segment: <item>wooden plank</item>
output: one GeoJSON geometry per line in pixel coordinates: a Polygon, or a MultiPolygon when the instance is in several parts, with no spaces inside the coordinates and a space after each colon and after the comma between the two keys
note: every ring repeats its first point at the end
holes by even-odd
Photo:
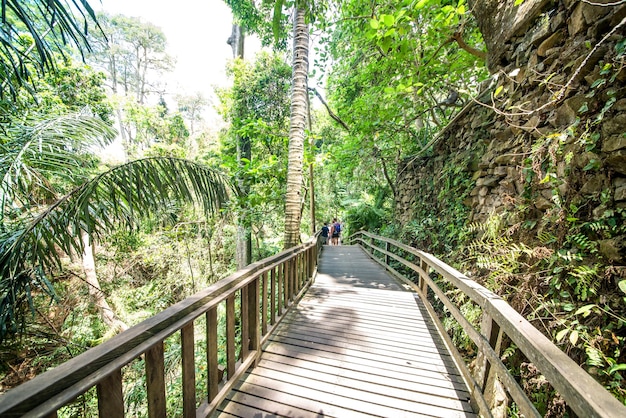
{"type": "Polygon", "coordinates": [[[217,394],[219,381],[218,358],[218,344],[217,321],[217,309],[213,308],[206,313],[206,344],[207,366],[207,382],[208,400],[210,401],[214,399],[217,394]]]}
{"type": "Polygon", "coordinates": [[[121,370],[117,370],[102,381],[97,386],[98,409],[100,417],[113,418],[120,418],[124,417],[124,404],[122,384],[122,377],[121,370]]]}
{"type": "Polygon", "coordinates": [[[145,361],[147,387],[148,409],[148,414],[150,418],[164,418],[167,416],[165,390],[164,367],[164,343],[160,342],[146,352],[145,361]]]}
{"type": "Polygon", "coordinates": [[[458,391],[467,391],[467,387],[461,376],[444,372],[440,372],[414,368],[408,368],[401,364],[396,365],[388,363],[382,363],[375,360],[371,360],[347,357],[326,356],[322,355],[317,350],[294,346],[279,344],[271,344],[266,347],[266,355],[271,356],[276,355],[300,360],[304,363],[308,363],[328,365],[348,370],[364,372],[374,376],[388,376],[395,379],[419,383],[426,382],[434,386],[452,388],[458,391]]]}
{"type": "MultiPolygon", "coordinates": [[[[453,391],[447,392],[443,395],[433,393],[431,389],[423,385],[419,386],[414,384],[405,386],[394,381],[388,380],[389,385],[382,384],[381,380],[375,381],[358,379],[351,375],[337,375],[331,370],[313,369],[301,367],[297,364],[293,367],[283,367],[289,363],[277,363],[269,361],[265,361],[250,372],[254,375],[266,377],[271,380],[291,383],[304,381],[309,382],[308,386],[330,391],[337,394],[352,398],[356,397],[355,391],[359,391],[362,400],[367,400],[394,407],[398,407],[415,412],[427,412],[427,408],[436,407],[432,410],[442,411],[447,410],[472,412],[469,402],[468,392],[463,393],[464,399],[460,399],[459,394],[453,391]]],[[[438,415],[443,416],[440,411],[438,415]]]]}
{"type": "Polygon", "coordinates": [[[356,389],[340,388],[334,385],[312,380],[295,377],[283,372],[272,372],[265,376],[252,373],[247,376],[246,382],[249,386],[245,392],[260,395],[271,389],[281,393],[280,397],[296,396],[299,400],[292,400],[295,406],[304,401],[316,401],[319,409],[323,410],[331,406],[335,406],[362,413],[386,417],[415,416],[465,417],[474,415],[463,411],[434,407],[416,402],[405,401],[395,398],[391,398],[374,393],[364,392],[356,389]]]}
{"type": "MultiPolygon", "coordinates": [[[[433,384],[433,380],[427,381],[417,374],[413,375],[416,379],[406,380],[395,375],[389,378],[383,369],[378,369],[377,373],[373,373],[371,368],[367,373],[360,369],[352,369],[335,365],[328,365],[316,360],[305,361],[293,358],[270,353],[265,353],[258,367],[276,370],[289,370],[296,375],[305,372],[312,372],[331,377],[332,381],[337,384],[346,384],[351,385],[354,380],[355,387],[361,382],[404,391],[411,390],[403,394],[410,400],[413,396],[413,392],[424,393],[448,399],[458,399],[469,400],[469,393],[464,385],[459,385],[458,389],[451,385],[447,387],[433,384]]],[[[401,397],[399,392],[395,392],[392,396],[401,397]]]]}
{"type": "Polygon", "coordinates": [[[195,357],[194,324],[195,323],[191,322],[181,329],[181,346],[182,368],[183,411],[184,418],[191,418],[195,417],[196,411],[196,394],[195,357]]]}
{"type": "Polygon", "coordinates": [[[401,359],[410,360],[418,358],[423,361],[431,361],[449,365],[452,367],[456,367],[451,355],[446,352],[442,353],[432,349],[426,349],[417,346],[405,348],[396,346],[393,344],[383,344],[379,340],[379,344],[373,344],[367,341],[344,338],[325,334],[317,334],[309,332],[300,333],[296,330],[291,328],[285,332],[277,331],[273,334],[276,336],[273,340],[284,337],[293,341],[298,340],[307,345],[314,344],[321,346],[332,347],[338,349],[349,347],[353,350],[371,354],[377,354],[381,356],[391,356],[401,359]]]}
{"type": "MultiPolygon", "coordinates": [[[[444,344],[435,345],[433,339],[426,336],[420,339],[402,340],[401,335],[395,334],[379,334],[374,332],[366,333],[366,330],[359,333],[346,331],[342,333],[340,328],[323,327],[312,325],[308,326],[304,323],[286,322],[280,328],[276,330],[274,334],[284,336],[289,335],[295,338],[319,342],[332,341],[343,344],[349,343],[356,347],[376,346],[377,350],[385,350],[390,354],[396,353],[400,354],[407,353],[414,353],[417,349],[421,355],[428,353],[432,355],[427,357],[439,358],[442,356],[441,352],[446,349],[444,344]]],[[[447,353],[442,355],[450,357],[447,353]]]]}
{"type": "Polygon", "coordinates": [[[391,325],[387,326],[384,322],[378,323],[372,320],[360,318],[356,319],[354,314],[347,314],[343,315],[335,310],[332,311],[333,316],[330,320],[327,315],[318,310],[312,311],[295,310],[291,315],[286,316],[283,322],[283,326],[311,326],[320,330],[345,330],[345,334],[353,335],[356,339],[359,336],[366,336],[374,334],[386,339],[393,340],[402,341],[406,343],[418,343],[428,340],[437,347],[446,347],[439,338],[433,338],[437,334],[436,329],[416,326],[406,327],[395,326],[391,325]]]}

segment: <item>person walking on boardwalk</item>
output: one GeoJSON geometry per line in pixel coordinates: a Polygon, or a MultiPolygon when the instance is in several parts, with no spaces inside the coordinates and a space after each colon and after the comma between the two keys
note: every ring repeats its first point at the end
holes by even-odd
{"type": "Polygon", "coordinates": [[[340,239],[341,228],[340,224],[337,220],[336,218],[332,220],[334,221],[333,222],[331,230],[332,231],[331,238],[331,243],[334,245],[339,245],[340,239]]]}
{"type": "Polygon", "coordinates": [[[328,241],[329,234],[330,230],[329,232],[328,222],[324,222],[324,226],[321,229],[321,237],[322,245],[326,245],[328,241]]]}

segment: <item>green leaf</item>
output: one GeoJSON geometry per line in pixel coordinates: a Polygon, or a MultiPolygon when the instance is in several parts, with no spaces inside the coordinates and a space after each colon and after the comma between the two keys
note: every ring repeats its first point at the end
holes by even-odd
{"type": "Polygon", "coordinates": [[[415,11],[416,10],[422,9],[425,5],[426,6],[429,1],[430,0],[419,0],[414,7],[415,11]]]}
{"type": "Polygon", "coordinates": [[[570,329],[566,328],[560,331],[556,334],[556,340],[557,342],[561,342],[562,339],[566,336],[570,329]]]}
{"type": "Polygon", "coordinates": [[[624,293],[626,294],[626,280],[621,280],[618,284],[619,289],[624,293]]]}
{"type": "Polygon", "coordinates": [[[585,317],[589,315],[594,307],[597,306],[594,304],[588,304],[578,309],[575,313],[575,315],[579,315],[581,314],[585,317]]]}
{"type": "Polygon", "coordinates": [[[614,373],[617,371],[626,370],[626,364],[620,363],[622,364],[616,364],[610,367],[608,371],[608,373],[609,375],[614,373]]]}
{"type": "Polygon", "coordinates": [[[578,331],[574,330],[570,333],[569,340],[572,345],[576,345],[579,335],[578,331]]]}
{"type": "Polygon", "coordinates": [[[280,37],[281,22],[282,14],[282,9],[284,0],[275,0],[273,15],[272,24],[272,29],[274,37],[275,42],[278,44],[280,37]]]}
{"type": "Polygon", "coordinates": [[[390,27],[394,25],[395,21],[395,19],[393,15],[384,14],[380,16],[381,20],[386,26],[390,27]]]}
{"type": "Polygon", "coordinates": [[[504,86],[500,85],[502,86],[497,87],[497,88],[494,93],[494,97],[496,97],[503,91],[504,87],[504,86]]]}
{"type": "Polygon", "coordinates": [[[517,6],[518,6],[522,3],[523,3],[524,0],[515,0],[515,1],[514,5],[517,6]]]}
{"type": "Polygon", "coordinates": [[[370,21],[370,25],[372,29],[378,29],[380,25],[379,21],[374,18],[371,18],[370,21]]]}

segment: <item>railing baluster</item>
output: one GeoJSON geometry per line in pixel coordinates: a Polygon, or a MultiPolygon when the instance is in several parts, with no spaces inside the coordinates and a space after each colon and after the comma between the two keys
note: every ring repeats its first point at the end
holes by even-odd
{"type": "MultiPolygon", "coordinates": [[[[113,418],[124,417],[124,404],[122,386],[122,377],[121,370],[117,370],[100,382],[97,386],[98,409],[100,417],[113,418]]],[[[58,416],[55,412],[54,417],[58,416]]]]}
{"type": "Polygon", "coordinates": [[[283,265],[284,267],[284,306],[286,309],[289,305],[290,299],[290,291],[291,285],[290,281],[291,269],[291,260],[286,260],[283,265]]]}
{"type": "Polygon", "coordinates": [[[217,325],[217,308],[213,308],[206,312],[206,325],[207,337],[206,344],[207,366],[208,402],[210,402],[214,399],[218,392],[219,376],[218,362],[217,325]]]}
{"type": "Polygon", "coordinates": [[[260,320],[259,316],[260,312],[259,305],[259,279],[257,279],[252,281],[248,286],[249,288],[247,292],[248,298],[248,314],[249,350],[255,350],[256,352],[257,362],[260,357],[260,320]]]}
{"type": "Polygon", "coordinates": [[[182,372],[183,406],[183,416],[186,418],[193,418],[196,414],[196,401],[195,384],[196,380],[195,373],[195,353],[194,330],[194,323],[190,322],[181,329],[182,372]]]}
{"type": "Polygon", "coordinates": [[[248,357],[249,351],[249,317],[248,312],[249,308],[248,303],[248,287],[246,286],[240,290],[241,296],[241,318],[240,316],[241,324],[241,348],[240,352],[242,361],[244,361],[248,357]]]}
{"type": "Polygon", "coordinates": [[[283,311],[284,301],[284,263],[281,263],[277,268],[278,277],[277,296],[277,311],[278,315],[282,315],[283,311]]]}
{"type": "MultiPolygon", "coordinates": [[[[501,332],[500,326],[487,314],[483,312],[483,315],[481,327],[481,334],[485,336],[491,346],[498,355],[500,354],[501,332]]],[[[487,356],[481,354],[478,360],[480,368],[480,372],[479,383],[484,394],[486,394],[491,372],[491,363],[487,356]]]]}
{"type": "Polygon", "coordinates": [[[161,341],[146,352],[145,363],[147,384],[148,404],[148,414],[150,418],[163,418],[167,417],[165,391],[164,366],[164,346],[163,341],[161,341]]]}
{"type": "Polygon", "coordinates": [[[268,276],[267,272],[264,272],[261,277],[262,282],[260,302],[261,316],[261,329],[262,335],[267,334],[268,328],[267,312],[268,310],[268,293],[267,295],[268,287],[268,276]]]}
{"type": "Polygon", "coordinates": [[[236,367],[235,330],[235,297],[232,293],[226,300],[226,335],[227,375],[228,379],[230,379],[234,376],[236,367]]]}
{"type": "MultiPolygon", "coordinates": [[[[270,304],[270,324],[273,325],[276,323],[276,299],[278,295],[276,293],[276,268],[272,268],[270,272],[270,291],[271,295],[270,304]]],[[[278,304],[280,307],[280,302],[278,304]]]]}

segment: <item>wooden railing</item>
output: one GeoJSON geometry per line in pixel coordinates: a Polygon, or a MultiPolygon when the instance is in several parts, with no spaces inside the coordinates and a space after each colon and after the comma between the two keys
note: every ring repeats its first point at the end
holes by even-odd
{"type": "Polygon", "coordinates": [[[360,245],[379,263],[418,292],[460,367],[469,386],[474,404],[483,416],[492,416],[484,396],[491,390],[496,376],[525,417],[541,416],[535,407],[500,358],[502,336],[506,335],[537,368],[564,399],[569,407],[580,417],[626,417],[626,407],[621,403],[500,297],[441,261],[432,255],[405,245],[394,240],[361,231],[348,238],[347,242],[360,245]],[[477,347],[478,353],[476,360],[478,371],[472,375],[461,355],[446,332],[436,310],[429,301],[438,299],[477,347]],[[461,291],[482,309],[482,323],[479,331],[474,327],[430,276],[435,275],[441,280],[461,291]],[[402,267],[416,274],[414,279],[409,279],[398,271],[402,267]],[[393,269],[392,263],[398,267],[393,269]]]}
{"type": "Polygon", "coordinates": [[[287,310],[306,290],[315,277],[320,246],[317,236],[309,242],[253,264],[243,269],[101,344],[49,371],[15,388],[0,396],[0,417],[27,416],[57,417],[57,410],[96,386],[99,416],[108,418],[123,417],[125,412],[122,368],[141,358],[145,363],[147,409],[150,417],[170,417],[166,407],[165,351],[163,342],[175,333],[180,333],[182,388],[183,417],[208,416],[223,399],[240,376],[259,359],[261,346],[287,310]],[[199,365],[195,356],[195,321],[205,315],[206,354],[199,365]],[[222,352],[218,352],[218,308],[225,310],[225,336],[220,334],[225,343],[222,352]],[[196,368],[207,369],[206,384],[196,385],[196,368]],[[203,402],[197,402],[197,386],[207,387],[203,402]],[[227,360],[225,366],[218,365],[218,354],[227,360]]]}

